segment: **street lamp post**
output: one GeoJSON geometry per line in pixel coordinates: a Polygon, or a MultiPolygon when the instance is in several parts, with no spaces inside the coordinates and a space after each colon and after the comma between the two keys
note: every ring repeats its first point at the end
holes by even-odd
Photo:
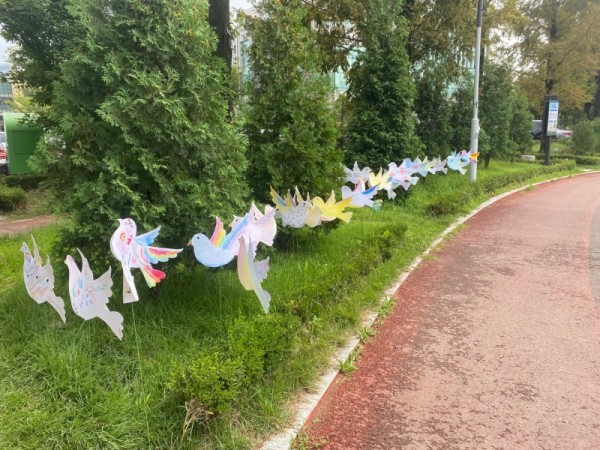
{"type": "MultiPolygon", "coordinates": [[[[478,149],[479,129],[478,109],[480,60],[481,46],[482,19],[483,5],[483,0],[478,0],[477,11],[477,25],[476,38],[474,74],[474,99],[473,118],[471,124],[471,143],[470,148],[473,153],[477,153],[478,149]]],[[[475,161],[470,164],[469,171],[469,179],[471,182],[475,182],[477,177],[477,162],[475,161]]]]}

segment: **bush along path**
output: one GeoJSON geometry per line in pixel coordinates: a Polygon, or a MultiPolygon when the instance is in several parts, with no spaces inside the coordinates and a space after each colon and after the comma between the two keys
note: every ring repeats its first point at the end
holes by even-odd
{"type": "Polygon", "coordinates": [[[390,315],[364,347],[352,377],[342,378],[328,391],[299,442],[324,449],[390,448],[549,448],[558,445],[565,448],[595,448],[600,440],[600,360],[600,301],[593,276],[598,273],[600,210],[600,173],[596,173],[545,184],[507,197],[478,213],[460,232],[414,272],[394,295],[398,299],[390,315]]]}
{"type": "MultiPolygon", "coordinates": [[[[115,308],[134,329],[119,343],[102,323],[89,322],[82,326],[68,310],[66,325],[49,308],[42,310],[26,295],[22,280],[22,256],[18,251],[23,237],[0,237],[0,269],[5,287],[0,294],[0,387],[0,441],[8,447],[37,448],[41,447],[198,448],[250,448],[260,443],[261,437],[286,424],[290,416],[284,405],[298,392],[310,388],[320,370],[328,366],[332,352],[360,322],[363,311],[375,304],[386,285],[454,219],[499,189],[532,179],[573,173],[573,162],[566,162],[547,167],[534,164],[497,164],[479,173],[478,183],[472,184],[459,175],[426,179],[411,194],[392,203],[385,203],[381,211],[359,210],[350,224],[316,230],[301,229],[281,235],[266,286],[274,294],[270,315],[264,316],[252,293],[241,290],[233,267],[210,271],[202,267],[190,268],[176,262],[170,267],[170,278],[161,284],[159,297],[143,292],[139,309],[115,302],[115,308]]],[[[39,229],[34,235],[44,256],[63,228],[55,225],[39,229]]],[[[57,276],[56,294],[67,299],[65,282],[57,276]]],[[[261,257],[269,256],[272,250],[263,248],[261,257]]],[[[120,285],[120,273],[115,276],[115,286],[120,285]]]]}

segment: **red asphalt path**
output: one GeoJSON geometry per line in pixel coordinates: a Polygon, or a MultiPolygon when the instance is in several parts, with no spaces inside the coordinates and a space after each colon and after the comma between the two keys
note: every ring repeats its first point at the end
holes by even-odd
{"type": "Polygon", "coordinates": [[[307,426],[308,440],[322,449],[539,449],[600,449],[600,174],[590,174],[542,185],[510,196],[485,209],[467,222],[466,227],[434,253],[434,258],[424,262],[397,291],[395,307],[363,351],[355,372],[349,377],[338,377],[310,418],[307,426]]]}

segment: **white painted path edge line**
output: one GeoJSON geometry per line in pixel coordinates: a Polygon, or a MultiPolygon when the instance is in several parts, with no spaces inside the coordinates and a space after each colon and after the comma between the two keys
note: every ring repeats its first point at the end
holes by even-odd
{"type": "MultiPolygon", "coordinates": [[[[358,336],[353,336],[344,347],[338,350],[331,360],[330,368],[324,376],[320,378],[315,387],[315,392],[304,394],[298,400],[298,406],[293,424],[282,432],[268,439],[259,450],[285,450],[289,449],[294,438],[302,428],[308,418],[330,386],[339,372],[337,368],[339,361],[345,361],[358,346],[360,342],[358,336]]],[[[460,217],[440,234],[438,238],[419,256],[415,259],[407,269],[403,272],[392,286],[384,291],[384,296],[380,299],[379,304],[385,301],[395,293],[408,277],[431,252],[442,243],[446,236],[485,208],[508,196],[534,186],[554,182],[562,179],[585,175],[600,173],[600,171],[590,171],[551,179],[527,185],[504,193],[494,197],[484,202],[467,215],[460,217]]],[[[362,322],[360,328],[371,326],[379,315],[374,311],[370,311],[362,322]]]]}

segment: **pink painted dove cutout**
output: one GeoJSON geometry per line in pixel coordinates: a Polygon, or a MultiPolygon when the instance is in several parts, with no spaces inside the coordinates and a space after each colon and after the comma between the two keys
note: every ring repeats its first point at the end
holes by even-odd
{"type": "Polygon", "coordinates": [[[131,218],[119,219],[119,226],[112,236],[110,242],[111,253],[121,263],[123,270],[123,298],[124,304],[140,300],[136,289],[131,269],[138,268],[140,269],[149,287],[153,287],[165,277],[165,273],[153,268],[152,264],[166,261],[177,256],[182,249],[159,248],[151,246],[159,233],[160,227],[149,232],[138,236],[135,222],[131,218]]]}

